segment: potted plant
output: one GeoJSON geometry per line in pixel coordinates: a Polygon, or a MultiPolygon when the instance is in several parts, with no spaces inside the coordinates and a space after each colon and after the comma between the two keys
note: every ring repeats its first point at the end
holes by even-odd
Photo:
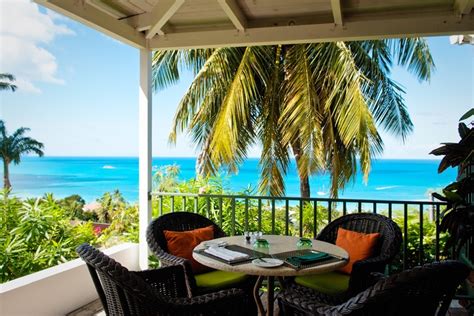
{"type": "Polygon", "coordinates": [[[438,174],[450,167],[458,167],[458,172],[457,181],[450,184],[443,189],[443,195],[437,193],[433,193],[434,197],[442,201],[446,201],[448,205],[446,209],[442,214],[440,226],[441,231],[447,231],[449,235],[446,245],[446,249],[452,249],[452,254],[454,258],[458,258],[461,250],[474,235],[474,203],[473,199],[474,189],[474,121],[467,124],[463,122],[474,115],[474,107],[461,117],[458,129],[461,140],[457,143],[442,143],[444,145],[434,150],[429,154],[440,156],[444,156],[439,165],[438,174]]]}
{"type": "Polygon", "coordinates": [[[448,231],[449,235],[446,245],[447,250],[451,249],[453,259],[459,259],[471,267],[471,272],[466,282],[464,289],[464,298],[460,301],[463,306],[472,313],[474,309],[473,298],[474,300],[474,243],[472,242],[474,239],[474,120],[467,124],[462,122],[474,116],[474,107],[461,117],[458,129],[459,134],[461,138],[458,143],[445,143],[440,147],[430,153],[434,155],[444,156],[439,165],[438,172],[441,173],[449,167],[458,167],[458,172],[457,181],[450,184],[443,189],[443,195],[436,193],[431,194],[436,198],[447,202],[447,209],[442,213],[441,221],[439,229],[444,232],[448,231]]]}

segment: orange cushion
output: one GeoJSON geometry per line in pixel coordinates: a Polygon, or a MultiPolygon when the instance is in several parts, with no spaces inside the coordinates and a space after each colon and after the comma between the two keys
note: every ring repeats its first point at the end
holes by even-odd
{"type": "Polygon", "coordinates": [[[191,261],[192,269],[194,273],[201,273],[209,271],[211,269],[194,260],[192,256],[193,249],[197,246],[200,242],[210,240],[214,238],[214,230],[212,225],[209,226],[189,231],[172,231],[164,230],[164,235],[167,241],[167,245],[169,253],[173,255],[187,259],[191,261]]]}
{"type": "Polygon", "coordinates": [[[338,270],[348,274],[350,274],[352,271],[353,264],[357,261],[366,259],[372,256],[374,248],[380,236],[380,233],[374,233],[366,234],[344,229],[345,228],[339,228],[337,234],[336,245],[341,247],[347,251],[350,257],[348,264],[338,270]]]}

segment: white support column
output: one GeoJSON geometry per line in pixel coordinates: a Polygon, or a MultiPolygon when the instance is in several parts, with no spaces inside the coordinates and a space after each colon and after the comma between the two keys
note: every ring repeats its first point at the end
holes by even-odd
{"type": "Polygon", "coordinates": [[[148,269],[148,248],[146,240],[146,229],[151,220],[151,212],[152,208],[151,203],[152,179],[152,109],[151,74],[151,62],[152,58],[151,51],[146,49],[140,49],[140,78],[139,101],[139,263],[141,269],[148,269]]]}

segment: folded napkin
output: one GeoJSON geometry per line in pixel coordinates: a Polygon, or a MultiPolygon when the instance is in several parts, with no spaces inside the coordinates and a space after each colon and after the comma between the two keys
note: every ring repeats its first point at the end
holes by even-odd
{"type": "Polygon", "coordinates": [[[225,260],[230,261],[247,258],[250,256],[247,254],[235,251],[232,251],[223,247],[220,247],[212,246],[208,248],[203,251],[207,253],[225,260]]]}
{"type": "Polygon", "coordinates": [[[328,254],[324,252],[311,252],[306,254],[297,256],[288,257],[286,260],[291,264],[298,266],[310,264],[325,260],[330,258],[332,257],[328,254]]]}

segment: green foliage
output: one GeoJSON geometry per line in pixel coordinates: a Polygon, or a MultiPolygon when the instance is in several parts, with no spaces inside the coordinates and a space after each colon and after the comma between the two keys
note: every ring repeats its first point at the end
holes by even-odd
{"type": "MultiPolygon", "coordinates": [[[[407,243],[407,251],[405,254],[407,261],[407,267],[413,267],[419,264],[421,258],[425,262],[430,262],[435,261],[436,247],[436,223],[434,220],[430,220],[429,216],[425,213],[423,217],[423,253],[421,252],[420,241],[420,219],[419,212],[414,210],[408,210],[407,229],[408,236],[407,243]]],[[[398,258],[393,262],[394,271],[399,271],[403,270],[403,244],[398,258]]],[[[404,227],[403,214],[396,212],[394,215],[394,220],[403,231],[404,227]]],[[[440,252],[442,251],[449,235],[445,233],[440,233],[440,252]]],[[[446,258],[446,254],[441,254],[441,258],[446,258]]]]}
{"type": "MultiPolygon", "coordinates": [[[[138,206],[125,201],[119,191],[106,193],[98,200],[101,205],[97,211],[102,219],[110,220],[110,226],[101,232],[99,236],[95,236],[92,222],[78,221],[84,212],[78,206],[83,204],[83,200],[78,196],[72,196],[56,201],[52,194],[46,194],[43,198],[23,200],[9,195],[5,189],[0,196],[1,223],[0,232],[0,281],[3,282],[76,258],[75,248],[81,243],[86,242],[105,247],[125,242],[138,242],[138,206]]],[[[265,233],[299,235],[300,217],[302,213],[302,236],[311,237],[329,223],[329,204],[324,202],[313,203],[304,202],[302,212],[299,204],[289,200],[287,208],[282,200],[260,199],[251,198],[246,201],[245,197],[255,195],[255,190],[250,187],[240,193],[229,190],[225,178],[220,177],[198,178],[185,181],[179,181],[179,166],[165,167],[159,170],[154,180],[156,197],[152,202],[153,217],[174,211],[184,211],[196,212],[209,218],[221,226],[227,234],[241,235],[245,230],[252,231],[260,230],[265,233]],[[178,196],[160,195],[160,191],[182,194],[178,196]],[[187,193],[198,194],[191,196],[185,197],[187,193]],[[317,227],[313,226],[315,217],[317,227]]],[[[408,225],[407,261],[409,266],[417,265],[420,256],[419,237],[419,210],[409,210],[408,225]]],[[[423,260],[426,262],[434,260],[435,253],[436,229],[435,223],[426,212],[423,221],[423,260]]],[[[342,206],[334,203],[331,207],[331,221],[342,215],[342,206]]],[[[403,230],[403,213],[394,210],[394,219],[403,230]]],[[[402,269],[402,256],[395,261],[394,271],[402,269]]],[[[440,234],[441,249],[446,241],[446,234],[440,234]]],[[[159,265],[153,257],[150,263],[155,267],[159,265]]],[[[387,214],[383,209],[378,213],[387,214]]]]}
{"type": "Polygon", "coordinates": [[[104,230],[98,238],[98,243],[105,247],[109,247],[113,245],[125,242],[132,242],[137,243],[138,241],[139,224],[138,217],[138,205],[130,205],[127,203],[123,203],[120,208],[114,210],[113,220],[111,222],[109,227],[104,230]]]}
{"type": "Polygon", "coordinates": [[[33,153],[41,157],[44,153],[43,152],[44,145],[33,138],[24,135],[31,129],[27,128],[21,127],[16,130],[10,135],[8,133],[4,121],[0,119],[0,157],[3,162],[4,184],[4,188],[9,189],[11,185],[9,177],[9,163],[19,164],[23,155],[33,153]]]}
{"type": "Polygon", "coordinates": [[[95,237],[92,227],[92,223],[80,223],[72,224],[66,213],[68,213],[59,202],[54,199],[52,195],[47,195],[43,198],[23,201],[18,198],[10,196],[8,190],[3,190],[0,196],[1,214],[0,243],[0,283],[65,262],[76,257],[75,248],[83,242],[95,244],[95,237]]]}
{"type": "Polygon", "coordinates": [[[0,73],[0,91],[7,90],[11,90],[12,92],[16,91],[17,87],[17,86],[12,83],[16,80],[14,75],[7,73],[0,73]]]}
{"type": "MultiPolygon", "coordinates": [[[[443,214],[440,229],[450,233],[446,246],[453,249],[453,257],[457,258],[461,250],[474,236],[474,205],[473,201],[474,189],[474,172],[471,170],[474,165],[474,121],[470,123],[470,128],[462,121],[474,116],[474,109],[471,109],[461,117],[458,127],[458,132],[461,139],[458,143],[445,143],[440,147],[432,151],[431,154],[439,156],[444,156],[439,165],[438,172],[441,173],[449,167],[458,167],[458,180],[450,184],[443,189],[443,194],[433,193],[433,196],[448,203],[448,208],[443,214]]],[[[471,243],[470,249],[474,248],[471,243]]]]}
{"type": "Polygon", "coordinates": [[[61,206],[66,210],[66,214],[69,218],[87,221],[88,220],[97,220],[97,216],[91,212],[84,212],[83,209],[85,203],[84,199],[80,196],[76,194],[69,196],[58,201],[61,206]]]}
{"type": "Polygon", "coordinates": [[[302,182],[310,176],[326,171],[330,174],[332,196],[337,196],[338,190],[344,187],[356,174],[358,163],[365,176],[369,174],[372,158],[384,148],[379,133],[380,128],[405,139],[413,127],[404,100],[404,90],[391,77],[391,69],[396,64],[405,67],[421,80],[428,80],[435,66],[426,41],[422,38],[392,39],[366,41],[244,47],[166,51],[156,51],[153,56],[153,89],[168,87],[177,82],[185,69],[193,71],[195,78],[182,98],[177,109],[169,139],[175,143],[179,133],[185,132],[193,135],[193,141],[201,151],[197,161],[199,172],[203,175],[214,175],[224,166],[235,172],[253,145],[258,144],[262,147],[260,162],[259,190],[263,195],[282,196],[285,191],[284,179],[290,167],[290,151],[295,155],[299,175],[302,182]]]}
{"type": "Polygon", "coordinates": [[[101,206],[95,211],[100,222],[110,223],[115,217],[117,217],[126,206],[127,203],[119,191],[118,189],[111,193],[107,192],[100,198],[96,200],[101,206]]]}

